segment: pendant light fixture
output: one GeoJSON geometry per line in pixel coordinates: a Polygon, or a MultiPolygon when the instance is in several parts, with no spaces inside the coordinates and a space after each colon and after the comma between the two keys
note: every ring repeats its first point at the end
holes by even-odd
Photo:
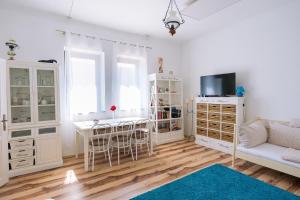
{"type": "Polygon", "coordinates": [[[169,5],[164,18],[163,21],[165,25],[166,28],[169,29],[169,33],[173,36],[176,32],[177,28],[179,28],[179,26],[185,22],[179,10],[175,0],[170,0],[169,5]]]}

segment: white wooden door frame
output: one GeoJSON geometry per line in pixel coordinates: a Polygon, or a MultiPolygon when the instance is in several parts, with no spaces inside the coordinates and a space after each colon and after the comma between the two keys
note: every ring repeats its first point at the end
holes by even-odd
{"type": "Polygon", "coordinates": [[[0,186],[1,186],[8,182],[8,159],[7,138],[8,134],[7,129],[7,124],[3,119],[4,115],[6,120],[7,118],[7,104],[6,83],[6,63],[4,59],[0,59],[0,120],[0,148],[0,186]],[[6,127],[4,127],[4,122],[5,124],[6,127]]]}

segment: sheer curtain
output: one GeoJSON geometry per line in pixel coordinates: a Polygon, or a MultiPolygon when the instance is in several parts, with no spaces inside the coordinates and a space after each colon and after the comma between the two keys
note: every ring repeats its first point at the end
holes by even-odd
{"type": "MultiPolygon", "coordinates": [[[[61,128],[63,140],[64,151],[64,155],[73,154],[74,150],[74,142],[69,142],[74,140],[74,136],[75,136],[73,128],[72,121],[77,120],[84,120],[90,118],[88,117],[94,113],[86,113],[90,110],[95,110],[95,108],[86,107],[86,112],[79,110],[82,114],[79,116],[74,116],[75,111],[80,105],[84,106],[80,101],[80,96],[87,95],[90,94],[82,94],[86,91],[95,89],[93,87],[93,83],[91,83],[87,80],[83,80],[79,78],[74,78],[75,71],[80,73],[75,74],[98,73],[104,81],[105,77],[105,74],[103,70],[102,73],[93,71],[92,67],[89,66],[88,59],[80,61],[76,61],[78,65],[81,63],[82,65],[75,68],[72,67],[72,63],[74,63],[73,55],[76,54],[88,53],[90,55],[101,54],[102,50],[102,46],[101,42],[95,38],[89,38],[85,36],[77,35],[66,32],[65,37],[64,65],[60,67],[60,81],[61,117],[62,124],[61,128]],[[83,88],[81,94],[74,93],[74,87],[87,87],[85,91],[83,88]]],[[[105,92],[105,86],[101,84],[101,94],[105,92]]],[[[104,71],[104,61],[103,60],[96,64],[101,64],[104,71]]],[[[102,106],[104,106],[104,102],[101,102],[102,106]]]]}
{"type": "Polygon", "coordinates": [[[121,116],[140,115],[147,115],[148,100],[147,61],[147,53],[146,48],[137,46],[120,44],[118,43],[113,45],[112,80],[112,105],[117,105],[117,115],[121,116]]]}

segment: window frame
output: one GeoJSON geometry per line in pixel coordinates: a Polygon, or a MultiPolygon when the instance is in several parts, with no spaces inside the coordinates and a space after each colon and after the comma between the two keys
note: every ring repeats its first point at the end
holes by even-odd
{"type": "MultiPolygon", "coordinates": [[[[140,65],[141,61],[143,58],[119,55],[117,58],[117,63],[116,61],[117,67],[117,71],[119,66],[119,63],[124,64],[131,64],[135,66],[137,76],[139,77],[141,72],[140,65]]],[[[122,111],[128,112],[137,111],[141,111],[145,108],[142,107],[142,98],[140,98],[140,101],[141,107],[133,110],[119,109],[122,111]]],[[[139,85],[139,89],[141,89],[140,87],[142,83],[140,79],[141,78],[137,78],[137,85],[139,85]]],[[[121,101],[121,98],[119,95],[120,100],[119,101],[119,105],[121,101]]],[[[120,87],[120,86],[121,85],[117,86],[120,87]]]]}
{"type": "MultiPolygon", "coordinates": [[[[97,109],[96,113],[104,112],[105,112],[105,84],[106,83],[105,76],[105,59],[104,52],[102,51],[95,51],[80,49],[69,49],[70,57],[70,61],[71,63],[72,58],[85,59],[95,60],[95,70],[96,90],[97,88],[96,94],[98,98],[97,99],[97,109]]],[[[96,112],[91,112],[87,113],[70,113],[75,116],[85,114],[89,115],[90,114],[94,113],[96,112]]],[[[71,69],[73,65],[70,64],[71,69]]],[[[69,75],[72,76],[72,74],[69,75]]]]}

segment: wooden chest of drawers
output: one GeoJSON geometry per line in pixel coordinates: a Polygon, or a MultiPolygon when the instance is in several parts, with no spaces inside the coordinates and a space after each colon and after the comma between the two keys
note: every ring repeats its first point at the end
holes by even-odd
{"type": "Polygon", "coordinates": [[[195,107],[196,111],[195,127],[196,143],[207,146],[213,148],[215,143],[215,148],[221,151],[223,147],[224,152],[231,153],[230,149],[231,149],[234,138],[234,135],[239,124],[243,122],[243,98],[234,97],[214,98],[216,97],[208,98],[209,97],[204,98],[198,97],[200,98],[196,98],[196,103],[195,107]],[[199,138],[202,138],[202,142],[200,142],[199,138]],[[210,143],[210,145],[206,144],[210,143]]]}

